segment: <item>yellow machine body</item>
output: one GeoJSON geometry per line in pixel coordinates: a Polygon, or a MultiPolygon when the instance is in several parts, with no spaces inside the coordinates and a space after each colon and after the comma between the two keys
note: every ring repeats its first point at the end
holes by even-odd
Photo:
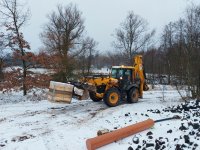
{"type": "Polygon", "coordinates": [[[70,84],[74,86],[74,91],[68,92],[70,94],[72,93],[73,95],[78,96],[79,99],[84,99],[82,98],[87,96],[84,96],[89,94],[89,95],[91,99],[95,102],[98,102],[102,100],[109,106],[112,107],[117,106],[121,100],[126,99],[129,103],[133,103],[137,102],[139,97],[142,98],[143,96],[143,92],[144,90],[148,90],[148,87],[145,82],[145,75],[143,67],[142,56],[138,55],[133,58],[133,66],[123,66],[125,65],[118,66],[112,66],[112,67],[110,75],[104,76],[106,75],[95,75],[87,76],[83,78],[78,82],[70,82],[70,84]],[[83,94],[78,94],[81,93],[83,94]]]}
{"type": "MultiPolygon", "coordinates": [[[[113,87],[120,88],[120,87],[119,83],[121,79],[119,78],[113,78],[112,75],[112,71],[111,74],[109,76],[105,77],[86,77],[81,80],[81,82],[88,83],[93,88],[91,88],[97,98],[102,99],[104,98],[106,91],[113,87]],[[100,92],[98,91],[98,87],[101,87],[99,86],[104,86],[104,90],[103,90],[100,92]]],[[[145,75],[143,67],[142,56],[140,55],[136,55],[133,60],[134,62],[133,66],[123,66],[125,65],[117,66],[113,66],[112,69],[124,69],[131,70],[131,75],[133,75],[129,78],[133,78],[131,80],[133,81],[137,79],[140,80],[140,83],[137,88],[138,88],[138,95],[139,97],[143,97],[143,91],[148,89],[147,85],[145,83],[145,75]]],[[[120,77],[123,78],[123,77],[124,76],[120,77]]]]}

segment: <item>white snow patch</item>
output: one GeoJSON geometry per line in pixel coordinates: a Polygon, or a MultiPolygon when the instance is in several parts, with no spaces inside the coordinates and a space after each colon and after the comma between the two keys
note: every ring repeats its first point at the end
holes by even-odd
{"type": "MultiPolygon", "coordinates": [[[[160,110],[170,106],[179,104],[182,102],[178,93],[174,88],[166,86],[164,101],[163,98],[163,93],[162,88],[156,86],[156,89],[144,92],[144,98],[137,103],[131,104],[124,103],[114,108],[108,108],[103,102],[95,103],[90,100],[80,101],[73,99],[71,104],[65,104],[51,103],[47,100],[39,101],[29,101],[21,96],[21,93],[5,94],[0,93],[0,112],[0,145],[3,145],[0,149],[7,150],[13,149],[28,150],[36,149],[45,150],[86,150],[86,139],[91,138],[96,136],[98,130],[105,129],[113,130],[116,128],[120,128],[151,118],[155,120],[168,117],[175,115],[169,112],[161,113],[151,113],[146,110],[153,109],[153,110],[158,109],[160,110]],[[13,141],[13,139],[20,139],[20,136],[22,140],[13,141]],[[10,103],[6,102],[9,98],[10,103]]],[[[105,146],[98,150],[127,150],[129,146],[132,146],[135,150],[137,145],[132,142],[133,137],[138,136],[141,144],[143,139],[146,139],[147,132],[152,131],[154,140],[157,138],[164,136],[169,139],[167,149],[175,150],[174,144],[179,143],[184,143],[184,140],[174,141],[174,138],[186,134],[178,129],[182,123],[180,120],[164,122],[157,123],[153,128],[105,146]],[[166,134],[169,129],[173,130],[172,134],[166,134]]]]}

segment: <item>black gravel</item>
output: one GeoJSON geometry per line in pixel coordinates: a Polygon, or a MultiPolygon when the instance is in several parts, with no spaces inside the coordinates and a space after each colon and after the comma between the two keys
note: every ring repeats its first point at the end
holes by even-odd
{"type": "Polygon", "coordinates": [[[129,145],[128,150],[135,150],[130,146],[129,145]]]}
{"type": "Polygon", "coordinates": [[[148,135],[152,135],[154,134],[150,131],[145,135],[150,136],[148,135]]]}
{"type": "Polygon", "coordinates": [[[171,129],[166,132],[168,133],[172,133],[172,130],[171,129]]]}
{"type": "Polygon", "coordinates": [[[134,137],[132,140],[134,144],[138,144],[139,142],[139,138],[138,137],[134,137]]]}
{"type": "Polygon", "coordinates": [[[170,142],[170,146],[169,143],[169,139],[164,135],[156,140],[153,136],[153,132],[152,131],[148,131],[144,140],[144,136],[143,139],[140,143],[140,139],[137,137],[138,138],[133,138],[133,144],[137,144],[136,149],[137,150],[153,149],[158,150],[170,149],[181,150],[187,149],[196,150],[200,149],[199,145],[200,139],[200,100],[195,100],[197,101],[192,101],[188,102],[175,106],[169,107],[162,109],[154,109],[156,110],[151,109],[147,110],[148,114],[142,114],[142,116],[150,116],[150,113],[163,114],[166,112],[170,115],[169,113],[173,113],[171,115],[172,117],[175,112],[177,116],[178,115],[182,116],[181,122],[182,122],[178,128],[173,128],[169,129],[166,131],[168,135],[178,131],[179,129],[179,132],[183,132],[182,136],[180,136],[174,137],[174,143],[170,142]]]}

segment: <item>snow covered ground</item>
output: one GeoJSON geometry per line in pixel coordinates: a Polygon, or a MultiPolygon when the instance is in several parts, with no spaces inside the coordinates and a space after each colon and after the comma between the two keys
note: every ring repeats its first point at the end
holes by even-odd
{"type": "MultiPolygon", "coordinates": [[[[31,68],[27,70],[37,74],[46,74],[54,72],[53,71],[49,69],[41,68],[31,68]]],[[[2,71],[7,72],[11,72],[11,71],[19,69],[22,70],[22,67],[18,66],[14,66],[10,67],[7,67],[2,71]]]]}
{"type": "Polygon", "coordinates": [[[200,149],[200,127],[198,126],[200,122],[200,117],[198,116],[199,108],[193,108],[190,110],[181,110],[182,107],[176,107],[181,104],[180,97],[175,89],[169,86],[165,86],[157,85],[154,90],[150,90],[144,93],[144,98],[137,103],[133,104],[122,103],[121,105],[113,108],[109,108],[102,102],[95,103],[90,100],[80,101],[73,99],[71,104],[62,104],[52,103],[46,100],[36,101],[31,101],[30,96],[22,98],[21,93],[5,94],[0,94],[0,149],[5,150],[33,150],[37,149],[42,150],[86,150],[86,139],[91,138],[96,136],[98,130],[106,129],[113,130],[117,129],[151,118],[155,120],[173,116],[177,114],[184,118],[180,120],[174,120],[157,123],[150,129],[100,148],[98,150],[121,150],[142,149],[140,150],[168,149],[172,150],[179,149],[187,149],[191,150],[196,149],[200,149]],[[164,94],[163,93],[162,89],[165,89],[164,94]],[[172,108],[173,105],[177,106],[172,108]]]}

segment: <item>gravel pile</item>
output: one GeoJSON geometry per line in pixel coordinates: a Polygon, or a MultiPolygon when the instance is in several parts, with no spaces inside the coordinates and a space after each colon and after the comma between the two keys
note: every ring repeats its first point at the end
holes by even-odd
{"type": "MultiPolygon", "coordinates": [[[[166,149],[181,150],[199,150],[200,148],[200,100],[195,100],[197,101],[192,101],[181,104],[177,106],[168,107],[160,110],[161,109],[151,110],[153,109],[148,110],[148,113],[163,114],[167,113],[176,114],[182,116],[181,123],[180,127],[176,128],[172,128],[167,130],[166,133],[167,136],[163,135],[162,137],[158,137],[154,136],[153,130],[151,130],[145,135],[146,137],[143,136],[141,137],[137,135],[134,135],[132,142],[133,142],[128,149],[129,150],[133,149],[132,145],[138,145],[136,146],[136,150],[162,150],[166,149]],[[169,139],[169,134],[173,135],[173,141],[171,136],[169,139]],[[177,132],[181,132],[181,134],[176,134],[177,132]]],[[[167,124],[167,120],[165,123],[167,124]]]]}

